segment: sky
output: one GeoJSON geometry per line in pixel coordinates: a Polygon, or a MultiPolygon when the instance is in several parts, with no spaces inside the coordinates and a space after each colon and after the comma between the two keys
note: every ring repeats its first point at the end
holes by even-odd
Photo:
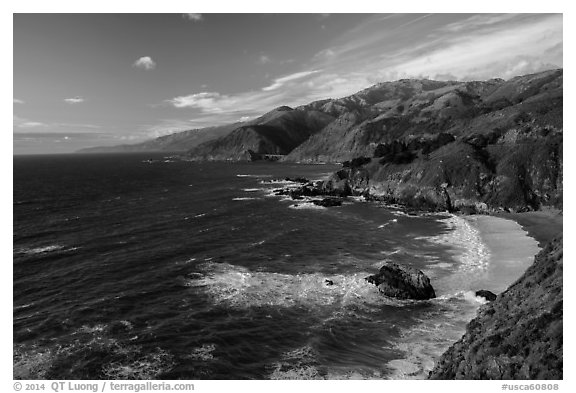
{"type": "Polygon", "coordinates": [[[497,77],[507,79],[520,75],[563,66],[563,16],[559,14],[338,14],[13,14],[13,154],[66,153],[85,147],[136,143],[179,131],[252,119],[282,105],[296,106],[320,99],[344,97],[379,82],[408,78],[427,78],[441,80],[483,80],[497,77]]]}

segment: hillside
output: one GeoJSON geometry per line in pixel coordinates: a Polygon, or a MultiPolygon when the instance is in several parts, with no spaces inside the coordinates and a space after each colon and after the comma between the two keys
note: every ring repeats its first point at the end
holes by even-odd
{"type": "Polygon", "coordinates": [[[546,246],[536,257],[533,265],[525,272],[523,276],[492,302],[485,305],[479,310],[477,317],[468,324],[464,336],[447,350],[430,373],[429,379],[521,379],[542,380],[563,378],[563,241],[561,237],[546,246]]]}
{"type": "Polygon", "coordinates": [[[103,146],[81,149],[76,153],[125,153],[148,152],[184,152],[200,144],[226,135],[243,123],[234,123],[234,124],[183,131],[163,136],[137,144],[127,144],[115,146],[103,146]]]}
{"type": "Polygon", "coordinates": [[[194,160],[257,160],[269,155],[275,156],[287,154],[315,133],[322,129],[334,119],[331,115],[313,110],[306,111],[293,109],[289,107],[283,106],[268,113],[237,128],[226,136],[201,144],[189,151],[186,156],[194,160]]]}
{"type": "Polygon", "coordinates": [[[562,70],[553,70],[536,74],[517,77],[507,81],[496,79],[480,82],[443,82],[424,80],[404,80],[382,83],[343,99],[316,102],[299,108],[307,110],[311,108],[335,115],[337,119],[328,127],[305,142],[284,159],[299,162],[319,162],[323,161],[340,162],[360,156],[371,156],[379,143],[389,143],[396,140],[407,143],[418,138],[429,138],[441,132],[449,133],[457,137],[478,134],[488,134],[494,130],[503,131],[518,127],[522,123],[533,123],[538,126],[562,127],[562,70]]]}
{"type": "MultiPolygon", "coordinates": [[[[421,107],[417,112],[406,108],[407,116],[379,115],[356,126],[358,115],[344,114],[319,133],[293,151],[286,159],[298,158],[307,162],[328,158],[346,160],[342,169],[324,184],[324,190],[365,194],[391,202],[434,210],[489,211],[501,209],[513,211],[537,210],[544,205],[562,208],[563,175],[562,70],[557,70],[514,78],[508,81],[471,82],[442,88],[442,95],[436,90],[428,93],[430,100],[419,99],[421,107]],[[471,95],[461,96],[463,89],[471,95]]],[[[416,106],[412,98],[408,108],[416,106]]]]}

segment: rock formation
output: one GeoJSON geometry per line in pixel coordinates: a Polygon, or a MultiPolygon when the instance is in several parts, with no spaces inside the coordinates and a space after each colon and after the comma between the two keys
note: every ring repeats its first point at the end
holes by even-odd
{"type": "Polygon", "coordinates": [[[488,301],[492,301],[496,300],[497,296],[497,295],[490,291],[486,290],[479,290],[475,292],[475,296],[478,297],[482,297],[488,301]]]}
{"type": "Polygon", "coordinates": [[[424,300],[436,297],[433,287],[431,286],[429,278],[422,272],[411,267],[405,266],[390,262],[388,262],[381,267],[379,273],[365,278],[370,283],[376,285],[381,293],[387,296],[402,299],[407,299],[424,300]]]}

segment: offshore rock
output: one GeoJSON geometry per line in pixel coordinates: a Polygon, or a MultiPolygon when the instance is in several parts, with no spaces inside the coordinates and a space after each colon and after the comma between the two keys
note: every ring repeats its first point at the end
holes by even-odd
{"type": "Polygon", "coordinates": [[[325,207],[335,207],[340,206],[342,205],[342,201],[341,199],[333,198],[325,198],[321,200],[316,200],[312,201],[314,205],[325,207]]]}
{"type": "Polygon", "coordinates": [[[387,296],[402,299],[407,299],[424,300],[437,297],[428,277],[421,271],[408,266],[405,266],[390,262],[387,262],[380,270],[378,274],[366,277],[367,281],[377,286],[380,292],[387,296]]]}
{"type": "Polygon", "coordinates": [[[496,300],[497,296],[497,295],[490,291],[486,290],[479,290],[475,292],[475,296],[478,297],[482,297],[488,301],[492,301],[496,300]]]}

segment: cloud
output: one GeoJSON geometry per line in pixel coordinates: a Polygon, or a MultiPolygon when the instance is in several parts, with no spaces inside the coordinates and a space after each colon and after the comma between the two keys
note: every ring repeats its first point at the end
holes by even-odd
{"type": "Polygon", "coordinates": [[[35,129],[39,128],[46,127],[46,124],[28,119],[22,118],[16,115],[13,115],[13,126],[14,128],[25,129],[35,129]]]}
{"type": "Polygon", "coordinates": [[[187,109],[186,113],[202,126],[216,125],[234,122],[243,117],[255,117],[281,105],[298,106],[320,99],[345,97],[376,83],[404,78],[422,78],[461,80],[486,79],[494,77],[509,78],[514,76],[562,66],[562,15],[547,14],[521,15],[465,15],[449,14],[411,15],[374,15],[330,42],[330,46],[323,49],[310,59],[304,70],[275,78],[267,85],[255,90],[231,94],[223,92],[208,91],[176,97],[165,101],[173,107],[187,109]],[[472,28],[462,29],[468,23],[472,28]]]}
{"type": "Polygon", "coordinates": [[[263,54],[261,55],[260,55],[258,59],[258,63],[263,64],[267,64],[272,62],[271,58],[268,56],[263,54]]]}
{"type": "MultiPolygon", "coordinates": [[[[193,108],[198,109],[204,113],[220,113],[233,111],[238,113],[238,107],[240,112],[251,111],[257,110],[259,101],[266,107],[266,103],[278,102],[281,106],[281,99],[286,96],[283,93],[277,94],[271,92],[285,86],[290,83],[304,78],[320,71],[318,70],[299,72],[275,79],[271,85],[263,87],[260,91],[246,92],[233,95],[228,95],[217,92],[202,92],[173,98],[165,101],[177,108],[193,108]]],[[[246,113],[241,116],[246,116],[246,113]]]]}
{"type": "Polygon", "coordinates": [[[183,18],[194,22],[198,22],[203,20],[203,15],[199,13],[184,13],[186,14],[182,14],[183,18]]]}
{"type": "Polygon", "coordinates": [[[350,91],[356,91],[367,86],[367,80],[352,74],[345,78],[333,73],[323,73],[319,70],[299,72],[275,79],[272,85],[263,88],[259,90],[230,94],[224,94],[217,92],[202,92],[173,98],[165,101],[175,108],[187,109],[189,116],[194,118],[191,122],[200,127],[219,125],[243,121],[260,116],[276,107],[283,105],[294,106],[306,104],[311,101],[331,97],[338,98],[344,96],[350,91]]]}
{"type": "Polygon", "coordinates": [[[65,102],[69,104],[77,104],[85,102],[85,100],[83,97],[77,96],[76,97],[70,98],[68,98],[64,99],[65,102]]]}
{"type": "Polygon", "coordinates": [[[477,28],[482,28],[493,27],[494,25],[502,23],[513,19],[518,17],[519,14],[486,14],[474,15],[466,19],[458,21],[445,25],[442,29],[451,32],[458,32],[467,30],[471,30],[477,28]]]}
{"type": "Polygon", "coordinates": [[[22,104],[26,103],[24,101],[19,99],[13,98],[13,103],[16,104],[22,104]]]}
{"type": "Polygon", "coordinates": [[[167,101],[177,108],[184,108],[188,107],[201,109],[205,112],[213,113],[222,111],[218,104],[221,102],[230,101],[229,97],[216,92],[203,92],[199,93],[176,97],[167,101]]]}
{"type": "Polygon", "coordinates": [[[269,91],[278,89],[285,85],[288,82],[304,78],[315,73],[319,72],[319,70],[313,70],[309,71],[304,71],[295,73],[279,78],[275,79],[271,85],[262,88],[263,91],[269,91]]]}
{"type": "Polygon", "coordinates": [[[87,133],[94,134],[98,132],[94,130],[102,129],[100,126],[91,124],[73,123],[61,123],[63,122],[47,123],[20,117],[16,115],[13,115],[13,127],[15,133],[26,133],[42,131],[44,133],[55,133],[78,134],[85,134],[87,133]]]}
{"type": "Polygon", "coordinates": [[[133,67],[139,68],[147,70],[151,70],[156,68],[156,64],[151,57],[147,56],[145,56],[140,58],[134,62],[133,67]]]}
{"type": "MultiPolygon", "coordinates": [[[[330,46],[317,52],[307,67],[320,68],[341,78],[358,81],[364,79],[367,85],[389,80],[425,77],[443,79],[449,75],[458,80],[485,79],[494,77],[509,78],[523,73],[534,72],[562,66],[562,14],[482,14],[476,15],[440,14],[410,15],[377,15],[368,17],[358,25],[332,40],[330,46]]],[[[322,76],[317,74],[306,83],[313,82],[322,76]]],[[[350,86],[357,86],[355,81],[350,86]]]]}
{"type": "Polygon", "coordinates": [[[450,73],[461,79],[484,79],[494,77],[510,78],[528,70],[533,72],[548,68],[561,67],[562,58],[553,58],[544,54],[549,53],[554,53],[554,49],[562,39],[562,24],[553,16],[537,20],[517,21],[521,23],[501,26],[488,31],[465,33],[445,39],[443,45],[421,53],[415,53],[408,59],[390,68],[401,72],[408,76],[427,75],[431,76],[441,73],[450,73]]]}

